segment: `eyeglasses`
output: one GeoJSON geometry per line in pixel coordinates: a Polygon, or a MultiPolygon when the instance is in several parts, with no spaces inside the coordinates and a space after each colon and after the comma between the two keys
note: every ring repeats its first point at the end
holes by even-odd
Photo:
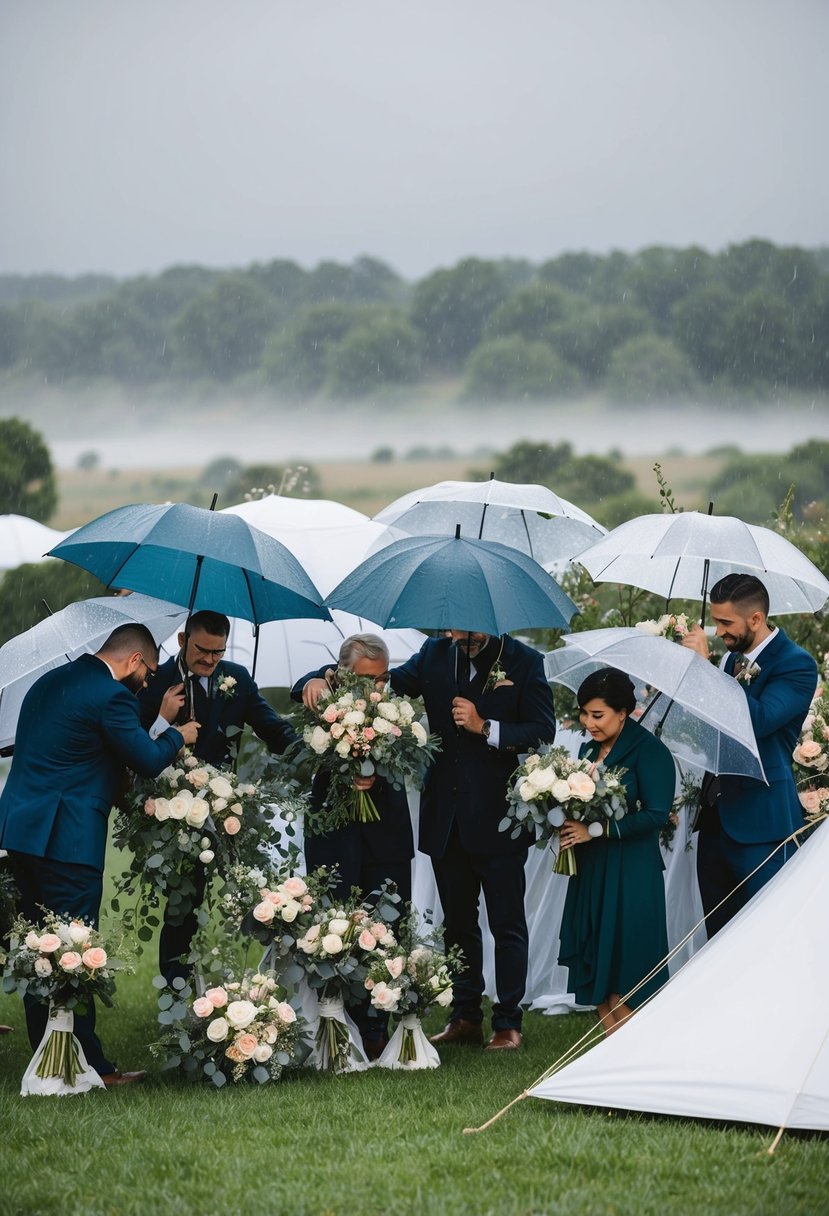
{"type": "Polygon", "coordinates": [[[199,654],[205,657],[220,659],[226,652],[226,647],[212,649],[202,647],[191,638],[192,645],[199,654]]]}
{"type": "Polygon", "coordinates": [[[141,660],[145,668],[145,683],[149,684],[154,679],[157,674],[157,668],[151,668],[143,654],[140,654],[141,660]]]}

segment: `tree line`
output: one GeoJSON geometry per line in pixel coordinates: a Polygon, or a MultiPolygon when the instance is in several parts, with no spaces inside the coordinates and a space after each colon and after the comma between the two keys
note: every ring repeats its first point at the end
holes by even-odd
{"type": "Polygon", "coordinates": [[[364,256],[348,265],[325,261],[310,271],[284,259],[227,272],[188,265],[124,281],[105,276],[0,276],[0,367],[12,376],[38,376],[57,383],[105,379],[128,383],[207,381],[264,387],[285,399],[364,397],[376,391],[449,377],[470,400],[550,400],[598,391],[615,401],[659,399],[733,391],[764,396],[787,390],[815,391],[829,388],[829,255],[754,239],[714,255],[700,248],[649,247],[635,254],[568,253],[537,266],[522,260],[465,259],[410,284],[379,260],[364,256]]]}

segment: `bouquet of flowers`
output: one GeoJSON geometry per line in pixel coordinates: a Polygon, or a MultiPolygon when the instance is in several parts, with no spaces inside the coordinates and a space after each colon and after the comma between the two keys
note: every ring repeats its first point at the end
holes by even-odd
{"type": "MultiPolygon", "coordinates": [[[[272,853],[281,851],[267,809],[278,794],[269,784],[242,782],[232,770],[219,770],[187,753],[176,765],[167,767],[157,778],[137,781],[127,796],[126,805],[118,814],[114,830],[114,843],[131,854],[129,866],[116,882],[116,893],[139,891],[139,911],[124,918],[132,926],[132,917],[144,922],[137,929],[140,940],[148,940],[159,919],[147,913],[147,907],[157,907],[162,898],[167,899],[167,917],[171,924],[179,924],[192,909],[196,888],[196,866],[203,865],[209,878],[216,874],[228,881],[238,866],[270,872],[272,853]]],[[[117,895],[112,904],[114,911],[121,911],[117,895]]]]}
{"type": "Polygon", "coordinates": [[[333,874],[323,868],[306,877],[296,874],[278,877],[268,886],[263,884],[254,892],[240,920],[242,934],[253,937],[268,947],[268,964],[280,970],[280,960],[291,959],[295,954],[298,944],[313,927],[323,922],[327,910],[332,907],[330,892],[334,879],[333,874]]]}
{"type": "Polygon", "coordinates": [[[439,736],[427,732],[418,719],[419,711],[410,700],[378,689],[373,679],[347,672],[337,672],[338,687],[321,697],[316,710],[299,710],[303,725],[302,741],[296,754],[300,761],[310,760],[315,771],[325,773],[329,779],[324,813],[313,826],[317,831],[326,831],[351,821],[365,822],[378,820],[380,816],[368,792],[354,789],[355,778],[377,775],[386,779],[396,789],[408,781],[420,789],[440,743],[439,736]]]}
{"type": "Polygon", "coordinates": [[[292,1005],[278,995],[277,983],[272,973],[244,973],[240,980],[228,979],[193,999],[192,988],[185,986],[172,991],[166,989],[160,994],[158,1020],[164,1029],[163,1037],[150,1050],[163,1059],[163,1069],[179,1069],[191,1080],[208,1079],[218,1087],[248,1079],[261,1083],[279,1080],[284,1069],[298,1064],[301,1024],[292,1005]]]}
{"type": "Polygon", "coordinates": [[[369,965],[364,984],[371,995],[371,1003],[379,1010],[397,1015],[399,1023],[391,1039],[377,1062],[378,1066],[395,1069],[422,1069],[439,1067],[440,1056],[421,1030],[421,1020],[433,1004],[447,1006],[452,1000],[452,976],[459,970],[461,958],[459,951],[441,952],[435,934],[417,934],[417,914],[413,910],[397,929],[397,944],[369,965]]]}
{"type": "Polygon", "coordinates": [[[680,643],[691,629],[686,613],[674,614],[670,613],[661,615],[658,619],[648,619],[637,622],[635,627],[651,636],[661,636],[680,643]]]}
{"type": "MultiPolygon", "coordinates": [[[[807,821],[814,821],[829,811],[829,693],[825,684],[820,684],[804,721],[798,743],[793,752],[793,767],[798,793],[807,821]]],[[[824,661],[829,667],[829,655],[824,661]]]]}
{"type": "MultiPolygon", "coordinates": [[[[557,836],[566,818],[585,823],[591,836],[604,836],[608,822],[623,818],[627,809],[625,793],[621,778],[626,770],[619,766],[608,768],[584,759],[572,758],[564,747],[551,747],[529,755],[512,776],[507,814],[499,823],[499,831],[510,831],[513,839],[528,827],[534,826],[537,834],[536,846],[543,849],[553,836],[557,836]]],[[[573,848],[559,851],[554,868],[555,873],[573,876],[578,872],[573,848]]]]}
{"type": "Polygon", "coordinates": [[[47,911],[40,927],[19,918],[13,925],[3,971],[3,990],[33,997],[49,1005],[49,1016],[45,1033],[23,1077],[21,1094],[59,1095],[84,1092],[93,1088],[104,1088],[98,1073],[89,1067],[80,1044],[74,1035],[74,1009],[85,1010],[88,1001],[94,997],[111,1007],[115,984],[115,972],[128,964],[113,959],[98,931],[78,920],[66,921],[47,911]]]}

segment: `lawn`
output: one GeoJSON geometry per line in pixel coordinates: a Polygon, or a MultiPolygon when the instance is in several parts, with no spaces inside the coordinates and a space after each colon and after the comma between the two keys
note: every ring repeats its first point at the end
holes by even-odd
{"type": "MultiPolygon", "coordinates": [[[[136,974],[121,979],[118,1008],[99,1012],[102,1039],[121,1067],[149,1069],[146,1082],[117,1090],[63,1099],[19,1098],[19,1081],[29,1056],[18,998],[2,1001],[0,1019],[15,1023],[16,1033],[0,1038],[0,1213],[115,1216],[236,1212],[259,1216],[285,1212],[298,1216],[476,1214],[701,1214],[726,1216],[824,1213],[829,1182],[829,1143],[821,1134],[787,1134],[773,1158],[766,1153],[774,1131],[760,1127],[695,1122],[524,1100],[485,1133],[465,1136],[462,1129],[480,1124],[530,1084],[592,1024],[593,1015],[527,1016],[523,1051],[492,1056],[468,1047],[443,1048],[441,1070],[411,1075],[378,1070],[336,1079],[302,1071],[275,1085],[215,1089],[160,1072],[146,1045],[156,1036],[152,954],[140,958],[136,974]]],[[[427,1029],[441,1026],[437,1011],[427,1029]]]]}

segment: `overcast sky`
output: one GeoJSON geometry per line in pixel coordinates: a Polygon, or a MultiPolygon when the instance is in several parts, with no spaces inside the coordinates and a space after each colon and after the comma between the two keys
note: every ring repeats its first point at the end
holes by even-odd
{"type": "Polygon", "coordinates": [[[823,0],[252,0],[0,0],[0,273],[154,272],[180,262],[229,267],[287,257],[308,267],[327,257],[346,262],[363,253],[382,258],[410,279],[469,255],[526,257],[537,263],[566,250],[700,244],[713,250],[756,236],[808,246],[829,245],[827,118],[829,114],[829,2],[823,0]]]}

